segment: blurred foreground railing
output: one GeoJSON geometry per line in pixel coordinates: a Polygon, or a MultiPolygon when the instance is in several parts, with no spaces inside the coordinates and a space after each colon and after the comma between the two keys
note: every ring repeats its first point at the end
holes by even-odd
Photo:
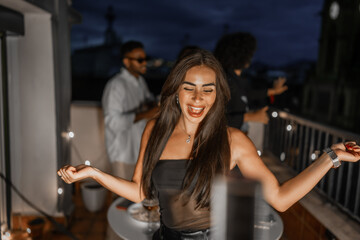
{"type": "MultiPolygon", "coordinates": [[[[265,130],[264,148],[280,158],[281,161],[285,163],[298,173],[304,169],[316,159],[318,155],[321,155],[324,148],[330,146],[334,143],[350,140],[354,140],[360,143],[360,135],[341,130],[308,120],[283,111],[273,110],[271,113],[271,118],[265,130]]],[[[335,169],[331,169],[319,183],[316,188],[333,203],[338,206],[356,220],[360,222],[360,163],[352,163],[342,162],[341,168],[335,169]]]]}

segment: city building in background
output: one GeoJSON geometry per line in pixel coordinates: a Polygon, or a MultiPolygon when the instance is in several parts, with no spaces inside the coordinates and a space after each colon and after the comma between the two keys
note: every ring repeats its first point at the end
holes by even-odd
{"type": "MultiPolygon", "coordinates": [[[[122,44],[121,38],[114,29],[114,22],[116,18],[113,8],[109,6],[105,15],[107,22],[107,27],[104,33],[104,40],[102,44],[93,46],[87,46],[73,51],[72,58],[72,101],[85,101],[100,102],[103,91],[107,81],[114,75],[118,73],[122,64],[120,56],[120,48],[122,44]]],[[[153,56],[148,56],[148,70],[145,76],[149,89],[154,95],[158,95],[169,71],[172,63],[161,58],[157,58],[153,56]]]]}
{"type": "Polygon", "coordinates": [[[323,10],[321,14],[322,18],[322,24],[317,65],[316,70],[308,80],[304,87],[304,100],[302,106],[303,114],[311,119],[339,127],[351,131],[360,133],[360,112],[358,111],[360,99],[360,7],[360,0],[342,0],[344,1],[325,0],[323,10]]]}

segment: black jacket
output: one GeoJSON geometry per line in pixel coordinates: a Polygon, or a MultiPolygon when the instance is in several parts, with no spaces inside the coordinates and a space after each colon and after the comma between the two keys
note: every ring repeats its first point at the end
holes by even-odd
{"type": "Polygon", "coordinates": [[[234,71],[226,71],[226,76],[230,89],[231,94],[231,98],[227,106],[226,113],[228,124],[228,126],[233,127],[240,129],[243,124],[244,114],[249,111],[249,102],[254,100],[265,99],[267,96],[267,89],[253,89],[250,84],[248,80],[242,77],[237,76],[234,71]]]}

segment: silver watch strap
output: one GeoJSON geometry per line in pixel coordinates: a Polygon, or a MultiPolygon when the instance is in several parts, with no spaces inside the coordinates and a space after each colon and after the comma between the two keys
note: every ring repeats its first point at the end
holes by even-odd
{"type": "Polygon", "coordinates": [[[341,166],[341,162],[339,161],[338,157],[334,151],[330,148],[325,148],[324,151],[325,152],[329,155],[333,163],[334,168],[339,168],[337,167],[341,166]]]}

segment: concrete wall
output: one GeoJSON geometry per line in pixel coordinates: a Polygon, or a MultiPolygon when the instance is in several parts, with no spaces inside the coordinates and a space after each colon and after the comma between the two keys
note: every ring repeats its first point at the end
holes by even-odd
{"type": "MultiPolygon", "coordinates": [[[[44,0],[0,0],[0,5],[18,12],[24,16],[24,36],[7,36],[8,52],[8,67],[10,118],[11,164],[12,180],[24,195],[43,210],[52,215],[58,215],[60,210],[64,215],[69,215],[74,207],[71,200],[72,194],[72,185],[65,184],[56,174],[56,170],[61,166],[70,163],[70,140],[63,135],[69,130],[70,120],[71,83],[70,54],[70,28],[72,24],[81,22],[81,16],[71,8],[70,1],[44,0]],[[64,189],[62,194],[57,194],[58,188],[64,189]]],[[[13,201],[12,212],[20,212],[24,214],[38,214],[20,200],[16,195],[12,193],[13,201]]]]}
{"type": "Polygon", "coordinates": [[[104,133],[104,121],[102,109],[97,105],[89,103],[85,104],[73,103],[71,106],[71,131],[74,131],[75,136],[71,141],[71,164],[74,165],[84,164],[85,160],[89,160],[92,166],[94,166],[104,171],[109,172],[110,166],[106,151],[104,133]]]}
{"type": "MultiPolygon", "coordinates": [[[[52,215],[56,214],[57,193],[56,156],[57,152],[56,145],[55,93],[54,84],[54,71],[51,20],[50,13],[24,13],[25,25],[25,36],[17,37],[8,37],[9,97],[10,119],[11,169],[12,181],[26,197],[46,212],[52,215]]],[[[13,212],[20,212],[24,214],[35,214],[33,210],[13,193],[13,212]]]]}

